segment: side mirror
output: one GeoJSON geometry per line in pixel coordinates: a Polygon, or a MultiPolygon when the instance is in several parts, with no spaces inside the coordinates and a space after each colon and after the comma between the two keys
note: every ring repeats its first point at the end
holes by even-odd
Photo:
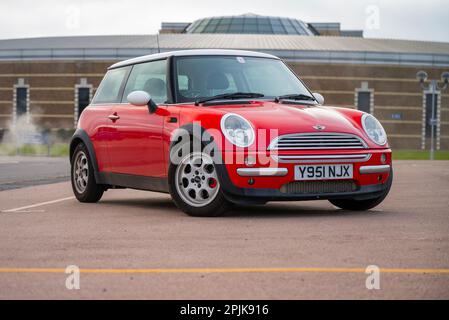
{"type": "Polygon", "coordinates": [[[324,97],[319,93],[313,93],[313,95],[315,99],[318,103],[319,104],[321,105],[324,104],[324,97]]]}
{"type": "Polygon", "coordinates": [[[128,102],[133,105],[138,106],[148,106],[149,111],[150,113],[154,113],[157,109],[157,105],[151,98],[150,94],[144,91],[132,91],[127,97],[128,102]]]}

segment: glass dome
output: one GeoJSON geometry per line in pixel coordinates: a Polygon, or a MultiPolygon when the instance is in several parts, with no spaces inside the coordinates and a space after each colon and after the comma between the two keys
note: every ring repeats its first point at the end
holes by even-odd
{"type": "Polygon", "coordinates": [[[201,19],[194,22],[186,29],[186,33],[217,33],[240,34],[277,34],[300,35],[315,35],[302,20],[280,17],[276,17],[262,16],[250,14],[245,15],[237,16],[232,16],[214,17],[201,19]]]}

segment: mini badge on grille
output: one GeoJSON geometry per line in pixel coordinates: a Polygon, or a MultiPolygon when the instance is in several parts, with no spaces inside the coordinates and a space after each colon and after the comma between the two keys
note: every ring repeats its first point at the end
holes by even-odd
{"type": "Polygon", "coordinates": [[[325,129],[326,127],[322,125],[317,125],[313,126],[313,128],[319,131],[321,131],[325,129]]]}

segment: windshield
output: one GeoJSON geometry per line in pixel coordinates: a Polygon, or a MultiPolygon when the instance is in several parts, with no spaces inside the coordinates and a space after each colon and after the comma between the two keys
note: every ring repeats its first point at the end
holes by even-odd
{"type": "Polygon", "coordinates": [[[309,97],[312,95],[303,84],[282,61],[274,59],[250,57],[224,56],[192,56],[188,57],[178,57],[176,60],[176,94],[177,102],[181,103],[186,102],[192,102],[224,94],[229,94],[238,92],[249,93],[257,93],[264,96],[264,98],[272,98],[289,95],[298,95],[302,94],[309,97]]]}

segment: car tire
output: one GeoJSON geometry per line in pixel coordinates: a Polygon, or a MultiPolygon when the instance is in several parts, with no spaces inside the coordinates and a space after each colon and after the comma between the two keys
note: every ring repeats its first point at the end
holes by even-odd
{"type": "Polygon", "coordinates": [[[85,203],[95,203],[100,200],[105,190],[103,185],[97,184],[95,180],[93,165],[87,149],[83,143],[79,143],[74,150],[71,162],[71,177],[72,189],[78,201],[85,203]]]}
{"type": "MultiPolygon", "coordinates": [[[[168,176],[169,191],[173,200],[177,207],[190,216],[199,217],[216,217],[221,215],[227,211],[232,205],[224,196],[219,182],[215,165],[211,157],[205,153],[201,152],[190,152],[182,157],[177,165],[170,161],[168,176]]],[[[178,149],[183,146],[175,146],[178,149]]]]}
{"type": "Polygon", "coordinates": [[[338,207],[344,210],[359,211],[365,211],[373,208],[379,205],[387,196],[391,188],[392,183],[393,179],[393,170],[391,169],[388,179],[386,183],[387,186],[384,192],[378,197],[371,199],[366,200],[344,199],[334,199],[328,201],[337,207],[338,207]]]}

